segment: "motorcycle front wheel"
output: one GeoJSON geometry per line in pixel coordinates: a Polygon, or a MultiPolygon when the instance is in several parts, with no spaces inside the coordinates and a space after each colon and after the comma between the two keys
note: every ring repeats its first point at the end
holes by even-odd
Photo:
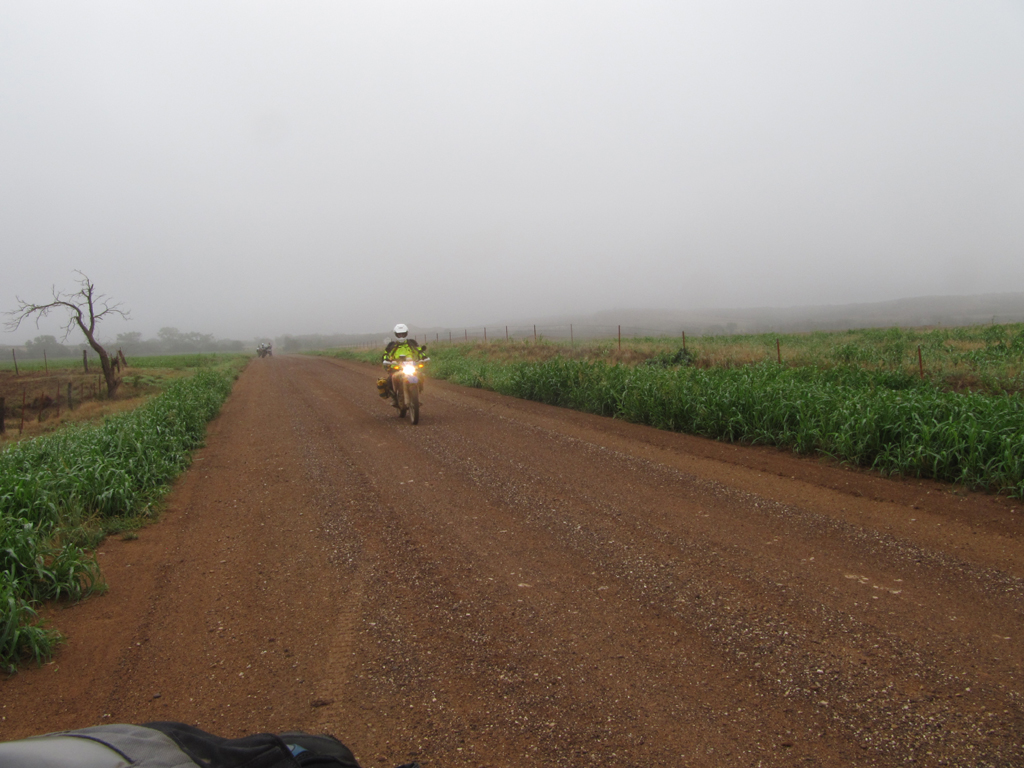
{"type": "Polygon", "coordinates": [[[398,418],[404,418],[407,412],[407,400],[404,396],[407,388],[404,379],[400,379],[396,376],[392,379],[393,395],[393,404],[398,410],[398,418]]]}
{"type": "Polygon", "coordinates": [[[412,386],[406,385],[406,396],[405,400],[408,407],[410,421],[414,425],[418,424],[420,407],[419,398],[419,388],[415,385],[412,386]]]}

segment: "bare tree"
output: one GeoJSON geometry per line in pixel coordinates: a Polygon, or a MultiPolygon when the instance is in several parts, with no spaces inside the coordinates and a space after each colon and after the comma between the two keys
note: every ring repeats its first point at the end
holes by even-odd
{"type": "Polygon", "coordinates": [[[53,301],[45,304],[34,304],[17,297],[18,308],[6,313],[10,318],[4,325],[10,331],[18,330],[22,322],[34,316],[37,328],[40,319],[55,311],[67,312],[68,318],[65,327],[64,342],[76,327],[84,334],[89,344],[99,357],[107,387],[108,397],[113,398],[120,384],[120,379],[106,350],[96,339],[96,326],[101,319],[114,315],[129,319],[129,313],[121,309],[121,303],[110,303],[109,297],[98,293],[90,278],[77,269],[79,291],[65,292],[52,288],[53,301]]]}

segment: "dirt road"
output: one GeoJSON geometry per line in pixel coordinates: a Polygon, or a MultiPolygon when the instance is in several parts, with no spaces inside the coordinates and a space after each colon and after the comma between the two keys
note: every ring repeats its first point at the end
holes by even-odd
{"type": "Polygon", "coordinates": [[[375,396],[375,370],[359,364],[303,357],[275,357],[250,364],[188,473],[177,484],[163,519],[134,541],[108,540],[100,550],[109,593],[50,615],[69,639],[53,663],[0,681],[0,738],[103,723],[178,719],[226,736],[292,729],[333,732],[353,748],[364,767],[416,760],[432,766],[1024,766],[1024,549],[1020,503],[926,482],[888,480],[771,450],[733,447],[430,381],[419,426],[413,427],[375,396]]]}

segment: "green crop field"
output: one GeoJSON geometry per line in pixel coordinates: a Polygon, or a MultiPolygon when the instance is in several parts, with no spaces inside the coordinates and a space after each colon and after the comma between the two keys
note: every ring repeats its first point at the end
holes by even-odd
{"type": "MultiPolygon", "coordinates": [[[[49,359],[35,358],[28,359],[14,358],[8,354],[6,358],[0,360],[0,371],[39,372],[46,370],[57,371],[81,370],[83,365],[81,356],[69,358],[65,357],[49,359]]],[[[89,364],[94,372],[100,370],[99,358],[93,355],[88,358],[89,364]]]]}
{"type": "Polygon", "coordinates": [[[103,585],[92,550],[106,534],[134,529],[151,519],[171,480],[188,465],[192,451],[203,442],[206,424],[217,412],[230,391],[237,364],[227,370],[206,369],[168,384],[163,392],[134,410],[107,417],[100,425],[75,424],[45,436],[12,444],[0,453],[0,666],[12,672],[24,658],[46,659],[60,636],[37,620],[37,607],[42,600],[79,599],[103,585]]]}
{"type": "MultiPolygon", "coordinates": [[[[1024,325],[992,326],[917,331],[898,329],[783,335],[704,337],[687,340],[652,338],[576,343],[528,341],[438,345],[429,350],[432,362],[427,374],[461,384],[658,427],[732,442],[780,446],[802,453],[816,453],[889,474],[934,478],[1024,498],[1024,325]]],[[[335,354],[375,363],[380,351],[340,351],[335,354]]]]}

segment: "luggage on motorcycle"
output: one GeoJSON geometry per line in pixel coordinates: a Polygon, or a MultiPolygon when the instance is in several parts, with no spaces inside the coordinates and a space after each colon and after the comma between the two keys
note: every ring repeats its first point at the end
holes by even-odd
{"type": "Polygon", "coordinates": [[[378,391],[379,396],[382,398],[386,398],[388,396],[387,387],[388,379],[385,377],[378,379],[376,383],[378,391]]]}
{"type": "MultiPolygon", "coordinates": [[[[334,737],[292,732],[279,734],[263,733],[236,739],[222,738],[185,724],[173,722],[155,722],[142,725],[114,724],[48,734],[0,744],[0,766],[31,766],[37,768],[234,768],[360,768],[351,751],[334,737]]],[[[413,768],[414,763],[399,768],[413,768]]]]}

